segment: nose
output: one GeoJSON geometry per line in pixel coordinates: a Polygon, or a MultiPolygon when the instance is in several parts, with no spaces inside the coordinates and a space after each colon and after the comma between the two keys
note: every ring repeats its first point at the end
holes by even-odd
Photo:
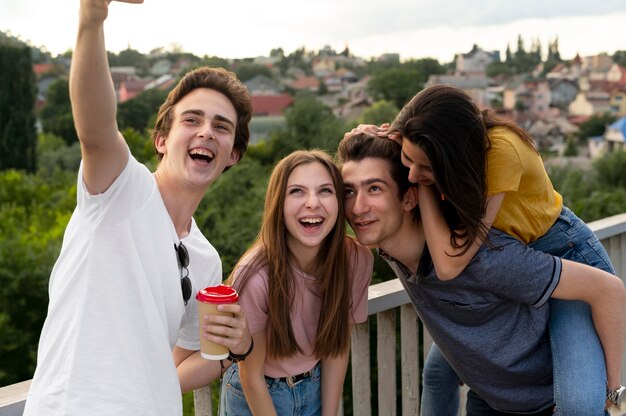
{"type": "Polygon", "coordinates": [[[351,202],[347,202],[349,206],[351,203],[350,210],[354,215],[359,216],[365,214],[369,210],[369,206],[365,195],[357,193],[354,198],[351,198],[351,202]]]}
{"type": "Polygon", "coordinates": [[[315,193],[311,192],[307,195],[305,203],[306,208],[315,208],[319,205],[319,201],[318,197],[315,193]]]}
{"type": "Polygon", "coordinates": [[[198,134],[198,136],[203,138],[214,139],[214,136],[212,128],[210,123],[205,123],[204,125],[200,126],[198,134]]]}
{"type": "Polygon", "coordinates": [[[418,183],[420,176],[420,175],[417,168],[415,166],[411,166],[409,170],[408,179],[411,183],[418,183]]]}

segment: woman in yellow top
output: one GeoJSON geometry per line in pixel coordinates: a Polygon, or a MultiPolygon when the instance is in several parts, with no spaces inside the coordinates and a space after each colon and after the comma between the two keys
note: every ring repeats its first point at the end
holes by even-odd
{"type": "MultiPolygon", "coordinates": [[[[409,180],[419,184],[419,204],[428,246],[437,275],[443,280],[454,279],[466,266],[484,241],[488,229],[492,226],[517,238],[535,249],[600,268],[614,274],[608,255],[598,239],[585,223],[564,206],[561,195],[554,190],[541,158],[528,134],[511,122],[495,118],[486,111],[481,112],[470,96],[461,90],[450,86],[437,85],[421,91],[404,107],[388,130],[383,128],[380,133],[402,138],[402,163],[410,169],[409,180]],[[443,211],[457,213],[451,222],[445,222],[443,211]]],[[[605,357],[592,323],[589,306],[582,302],[551,300],[550,336],[553,354],[556,415],[604,415],[606,395],[620,386],[621,357],[605,357]]],[[[422,414],[431,415],[455,414],[458,403],[458,379],[437,348],[433,348],[424,369],[424,386],[422,414]]]]}

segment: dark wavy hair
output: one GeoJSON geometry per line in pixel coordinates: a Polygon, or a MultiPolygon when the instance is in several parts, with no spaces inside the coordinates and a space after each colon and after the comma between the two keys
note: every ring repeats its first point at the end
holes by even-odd
{"type": "Polygon", "coordinates": [[[403,138],[420,147],[429,159],[437,188],[445,198],[441,205],[446,220],[452,230],[451,245],[462,250],[461,254],[465,253],[476,239],[484,239],[488,231],[482,221],[486,210],[486,185],[487,154],[490,144],[487,132],[494,127],[505,127],[510,129],[520,137],[526,144],[534,149],[533,141],[528,134],[511,122],[497,118],[489,110],[481,111],[471,97],[461,89],[446,85],[435,85],[421,91],[405,105],[391,125],[390,131],[400,133],[403,138]]]}

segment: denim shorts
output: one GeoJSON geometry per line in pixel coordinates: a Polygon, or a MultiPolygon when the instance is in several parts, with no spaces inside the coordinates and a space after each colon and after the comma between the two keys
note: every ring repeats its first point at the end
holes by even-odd
{"type": "MultiPolygon", "coordinates": [[[[321,367],[319,362],[311,371],[311,375],[295,385],[291,387],[284,381],[277,379],[266,379],[266,384],[276,410],[277,415],[283,416],[321,416],[321,367]]],[[[247,403],[241,384],[237,365],[231,365],[225,372],[222,383],[219,415],[224,416],[243,416],[252,415],[247,403]]]]}

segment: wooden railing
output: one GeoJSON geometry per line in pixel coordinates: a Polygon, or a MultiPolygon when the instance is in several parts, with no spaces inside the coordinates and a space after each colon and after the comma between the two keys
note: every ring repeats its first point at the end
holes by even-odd
{"type": "MultiPolygon", "coordinates": [[[[406,293],[396,278],[369,287],[369,321],[355,326],[352,336],[351,367],[352,383],[352,411],[355,416],[384,415],[395,416],[400,408],[401,415],[419,415],[421,367],[432,341],[426,331],[424,331],[406,293]],[[371,367],[377,370],[377,408],[373,408],[371,386],[371,367]],[[401,363],[398,378],[396,354],[398,343],[401,363]],[[376,342],[376,357],[371,357],[370,348],[372,342],[376,342]],[[376,341],[371,340],[374,324],[376,328],[376,341]],[[396,330],[398,318],[400,326],[399,335],[396,330]]],[[[623,280],[626,276],[626,213],[596,221],[589,224],[606,248],[618,274],[623,280]]],[[[21,416],[30,381],[0,388],[0,416],[21,416]]],[[[208,416],[216,413],[212,408],[210,387],[205,387],[194,392],[195,416],[208,416]]],[[[626,382],[626,353],[622,373],[622,380],[626,382]]],[[[460,415],[464,413],[462,404],[460,415]]]]}

